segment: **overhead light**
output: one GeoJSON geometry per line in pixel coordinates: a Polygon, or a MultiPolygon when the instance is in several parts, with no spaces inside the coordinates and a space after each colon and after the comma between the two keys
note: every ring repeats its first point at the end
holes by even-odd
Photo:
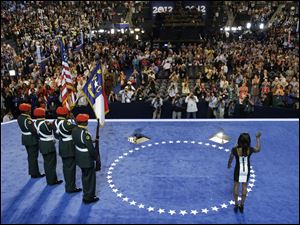
{"type": "Polygon", "coordinates": [[[140,30],[140,28],[135,28],[134,31],[139,32],[140,30]]]}
{"type": "Polygon", "coordinates": [[[264,24],[262,22],[259,26],[260,29],[264,29],[264,24]]]}
{"type": "Polygon", "coordinates": [[[110,33],[113,34],[115,33],[115,30],[113,29],[112,28],[110,33]]]}
{"type": "Polygon", "coordinates": [[[225,27],[225,31],[229,31],[230,29],[230,27],[225,27]]]}
{"type": "Polygon", "coordinates": [[[249,29],[250,29],[252,24],[248,22],[246,25],[246,28],[249,29]]]}

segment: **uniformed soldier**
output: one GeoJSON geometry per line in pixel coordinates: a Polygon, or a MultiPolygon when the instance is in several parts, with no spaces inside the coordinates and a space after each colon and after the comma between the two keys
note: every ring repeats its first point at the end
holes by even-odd
{"type": "Polygon", "coordinates": [[[28,164],[29,176],[30,174],[32,178],[38,178],[43,177],[46,175],[44,174],[40,174],[39,170],[38,161],[38,155],[39,151],[38,142],[38,137],[35,130],[33,126],[33,122],[30,116],[31,109],[31,105],[29,104],[24,103],[20,104],[19,109],[22,113],[18,118],[17,120],[22,133],[22,145],[24,145],[26,149],[28,156],[28,164]]]}
{"type": "Polygon", "coordinates": [[[42,153],[44,160],[44,168],[46,176],[47,184],[50,185],[60,184],[64,181],[60,180],[57,180],[56,167],[57,162],[55,144],[52,127],[50,123],[51,122],[45,121],[45,109],[41,108],[36,108],[34,111],[34,116],[38,119],[34,122],[34,126],[39,137],[39,148],[41,153],[42,153]]]}
{"type": "Polygon", "coordinates": [[[82,188],[76,188],[76,184],[75,180],[76,174],[75,151],[75,147],[72,138],[72,130],[76,125],[71,123],[67,119],[69,112],[66,107],[58,107],[56,111],[57,116],[58,116],[56,120],[54,120],[53,125],[53,129],[55,138],[59,140],[59,153],[62,158],[63,166],[63,171],[65,182],[65,191],[68,193],[73,193],[82,191],[82,188]]]}
{"type": "Polygon", "coordinates": [[[72,135],[73,141],[75,145],[75,152],[76,164],[81,168],[82,172],[83,197],[83,202],[87,204],[90,203],[95,202],[99,200],[99,198],[95,196],[96,182],[96,177],[95,164],[96,156],[95,147],[93,146],[93,142],[89,133],[87,127],[89,116],[86,114],[79,114],[75,117],[78,124],[79,125],[72,130],[72,135]]]}

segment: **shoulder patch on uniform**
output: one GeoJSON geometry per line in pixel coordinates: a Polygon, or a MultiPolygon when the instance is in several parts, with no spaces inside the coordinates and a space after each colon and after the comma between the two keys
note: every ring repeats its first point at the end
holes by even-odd
{"type": "Polygon", "coordinates": [[[86,139],[89,140],[90,138],[90,136],[88,135],[86,135],[86,139]]]}
{"type": "Polygon", "coordinates": [[[72,124],[69,122],[67,122],[67,125],[70,126],[72,124]]]}
{"type": "Polygon", "coordinates": [[[33,122],[30,120],[27,122],[30,124],[33,122]]]}

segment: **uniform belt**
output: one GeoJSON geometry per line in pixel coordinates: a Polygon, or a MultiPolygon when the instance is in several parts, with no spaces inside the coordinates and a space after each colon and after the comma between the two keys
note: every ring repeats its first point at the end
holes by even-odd
{"type": "Polygon", "coordinates": [[[52,137],[48,137],[46,138],[40,137],[40,140],[45,141],[54,141],[54,138],[52,137]]]}
{"type": "Polygon", "coordinates": [[[31,132],[22,132],[23,135],[31,135],[31,132]]]}
{"type": "Polygon", "coordinates": [[[62,141],[71,141],[72,139],[72,137],[65,137],[67,138],[62,138],[62,141]]]}
{"type": "Polygon", "coordinates": [[[75,146],[78,151],[83,152],[88,152],[88,149],[86,148],[81,148],[77,146],[75,146]]]}

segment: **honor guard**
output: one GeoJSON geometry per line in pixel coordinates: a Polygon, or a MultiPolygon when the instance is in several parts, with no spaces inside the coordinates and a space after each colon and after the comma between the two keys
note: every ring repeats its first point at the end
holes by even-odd
{"type": "Polygon", "coordinates": [[[56,111],[57,116],[58,116],[56,120],[54,120],[53,125],[54,134],[55,138],[59,140],[59,155],[61,156],[63,164],[63,171],[65,182],[65,192],[69,193],[79,192],[83,190],[80,188],[76,188],[76,184],[75,180],[76,174],[75,151],[75,147],[72,138],[72,129],[77,125],[70,123],[67,119],[69,112],[66,107],[58,107],[56,111]]]}
{"type": "Polygon", "coordinates": [[[76,164],[81,168],[82,172],[83,197],[83,202],[87,204],[98,201],[100,199],[97,197],[95,197],[96,181],[95,160],[96,162],[97,157],[91,136],[88,131],[87,127],[89,116],[86,114],[79,114],[75,117],[78,124],[79,125],[72,130],[72,135],[73,141],[75,145],[75,152],[76,164]]]}
{"type": "Polygon", "coordinates": [[[38,119],[34,122],[34,126],[39,137],[39,148],[41,153],[42,153],[44,160],[44,168],[46,176],[47,184],[50,185],[60,184],[64,181],[60,180],[57,180],[56,167],[57,162],[55,144],[52,127],[50,123],[47,121],[45,121],[45,109],[41,108],[36,108],[34,111],[34,116],[38,119]]]}
{"type": "Polygon", "coordinates": [[[37,178],[46,176],[44,174],[40,174],[39,170],[38,161],[39,148],[38,145],[38,138],[35,130],[33,126],[33,122],[30,116],[31,109],[31,105],[29,104],[24,103],[20,104],[19,109],[22,113],[18,118],[17,120],[22,133],[22,145],[24,145],[26,149],[28,156],[28,165],[29,175],[33,178],[37,178]]]}

